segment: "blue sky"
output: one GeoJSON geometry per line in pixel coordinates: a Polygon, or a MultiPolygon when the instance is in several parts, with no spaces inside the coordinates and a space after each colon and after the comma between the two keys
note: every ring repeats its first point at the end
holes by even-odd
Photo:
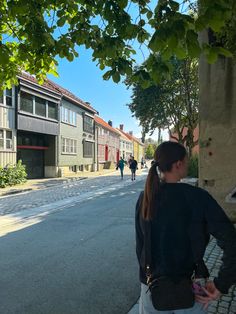
{"type": "Polygon", "coordinates": [[[140,135],[141,128],[138,125],[138,121],[134,118],[132,118],[131,113],[127,105],[130,102],[131,90],[127,90],[126,86],[122,83],[116,84],[112,80],[104,81],[102,77],[103,73],[96,65],[96,63],[92,61],[91,52],[80,47],[80,56],[72,62],[69,62],[65,59],[58,59],[59,65],[58,69],[59,77],[50,76],[51,79],[62,86],[66,88],[82,99],[82,100],[90,102],[93,107],[98,111],[100,116],[106,121],[111,120],[113,121],[113,126],[117,127],[121,124],[124,124],[125,131],[131,131],[132,129],[135,135],[140,135]]]}
{"type": "MultiPolygon", "coordinates": [[[[105,121],[112,120],[114,127],[118,127],[120,124],[124,124],[124,131],[133,131],[134,136],[141,137],[141,128],[138,121],[133,117],[127,105],[132,100],[130,99],[132,92],[129,88],[129,91],[123,82],[117,84],[112,81],[112,79],[108,81],[103,80],[102,76],[105,71],[101,71],[96,65],[96,62],[92,62],[91,50],[87,50],[81,46],[77,51],[79,52],[79,57],[72,62],[70,62],[65,59],[58,59],[59,64],[58,69],[59,78],[50,75],[49,78],[72,92],[83,100],[90,102],[93,107],[99,112],[99,114],[105,121]]],[[[143,51],[139,50],[137,45],[137,54],[135,58],[141,64],[144,60],[143,53],[147,54],[143,51]]],[[[136,5],[130,9],[132,15],[136,16],[136,5]]],[[[154,8],[157,1],[150,1],[149,5],[154,8]]],[[[157,132],[153,133],[152,138],[157,138],[157,132]]],[[[166,131],[163,136],[167,139],[166,131]]]]}
{"type": "MultiPolygon", "coordinates": [[[[112,120],[114,127],[118,127],[120,124],[124,124],[124,129],[126,132],[133,131],[134,136],[141,137],[141,128],[138,121],[133,117],[127,105],[130,101],[132,92],[129,88],[129,91],[123,82],[117,84],[112,81],[112,79],[108,81],[104,81],[102,77],[103,73],[96,65],[96,63],[92,61],[91,52],[80,47],[80,56],[72,62],[70,62],[65,59],[58,59],[59,64],[58,69],[59,78],[50,75],[49,78],[72,92],[84,101],[88,101],[99,113],[99,114],[104,121],[112,120]]],[[[157,139],[157,134],[155,131],[151,138],[157,139]]],[[[164,139],[168,139],[166,134],[164,131],[164,139]]]]}

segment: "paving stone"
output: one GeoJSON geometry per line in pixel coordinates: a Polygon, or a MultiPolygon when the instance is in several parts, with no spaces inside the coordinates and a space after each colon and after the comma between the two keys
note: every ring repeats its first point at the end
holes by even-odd
{"type": "MultiPolygon", "coordinates": [[[[23,210],[37,207],[49,204],[58,201],[85,194],[85,193],[93,191],[95,192],[101,190],[108,191],[117,185],[120,186],[128,186],[134,184],[130,179],[130,175],[125,175],[122,181],[119,176],[104,176],[86,179],[86,180],[63,182],[60,184],[41,190],[30,191],[26,193],[19,194],[12,196],[4,197],[0,198],[0,215],[12,214],[23,210]]],[[[136,181],[144,180],[145,175],[139,175],[136,181]]]]}

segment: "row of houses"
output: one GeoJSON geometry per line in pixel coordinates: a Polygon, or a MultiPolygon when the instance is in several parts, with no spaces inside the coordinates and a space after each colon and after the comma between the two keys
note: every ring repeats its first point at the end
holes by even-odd
{"type": "Polygon", "coordinates": [[[10,164],[14,164],[20,159],[26,166],[28,178],[36,178],[64,176],[82,171],[94,171],[104,168],[114,167],[121,156],[127,160],[132,154],[139,162],[144,155],[144,146],[141,141],[133,136],[132,132],[128,133],[124,132],[122,124],[119,128],[114,128],[111,121],[106,122],[99,116],[97,111],[89,103],[82,100],[66,89],[48,79],[43,85],[39,85],[34,77],[23,72],[18,78],[19,84],[11,89],[6,89],[0,99],[0,167],[4,167],[10,164]]]}

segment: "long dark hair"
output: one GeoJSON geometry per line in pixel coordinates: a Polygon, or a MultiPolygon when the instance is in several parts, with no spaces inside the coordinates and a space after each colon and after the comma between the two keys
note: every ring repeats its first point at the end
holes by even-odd
{"type": "Polygon", "coordinates": [[[142,213],[142,217],[146,220],[150,220],[154,218],[155,212],[155,199],[157,195],[158,191],[160,187],[160,180],[157,169],[158,169],[162,172],[166,172],[171,171],[173,164],[178,161],[182,161],[185,157],[187,153],[184,146],[176,142],[167,141],[160,144],[157,148],[154,154],[154,160],[148,174],[146,181],[143,198],[141,211],[142,213]]]}

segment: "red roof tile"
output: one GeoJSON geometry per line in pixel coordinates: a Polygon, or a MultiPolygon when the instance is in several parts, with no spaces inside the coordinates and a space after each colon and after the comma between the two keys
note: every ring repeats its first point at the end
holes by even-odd
{"type": "Polygon", "coordinates": [[[129,140],[133,141],[133,140],[137,142],[141,145],[144,145],[139,139],[132,135],[123,131],[124,130],[119,129],[120,132],[126,136],[129,140]]]}
{"type": "Polygon", "coordinates": [[[114,128],[112,127],[106,122],[101,118],[99,116],[95,116],[94,119],[96,123],[115,133],[118,135],[120,135],[118,131],[114,128]]]}
{"type": "MultiPolygon", "coordinates": [[[[68,90],[64,88],[52,81],[48,79],[46,79],[42,85],[44,87],[52,91],[56,92],[60,94],[66,98],[73,101],[74,103],[79,105],[89,110],[94,113],[99,113],[94,108],[87,103],[83,101],[68,90]]],[[[38,83],[36,78],[28,73],[22,72],[19,76],[19,78],[21,78],[38,85],[40,86],[38,83]]]]}

